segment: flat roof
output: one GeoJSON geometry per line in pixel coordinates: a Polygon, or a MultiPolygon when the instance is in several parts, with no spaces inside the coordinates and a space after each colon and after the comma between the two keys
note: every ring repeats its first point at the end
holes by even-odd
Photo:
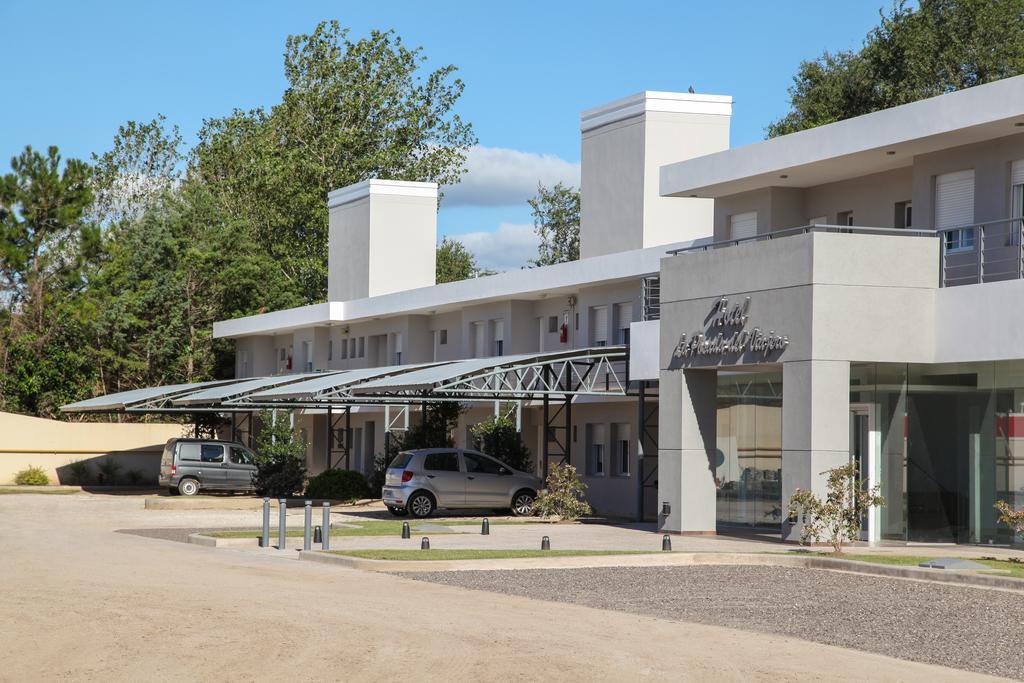
{"type": "Polygon", "coordinates": [[[1016,123],[1024,123],[1024,76],[1017,76],[732,149],[663,166],[660,171],[660,195],[714,198],[767,187],[809,187],[912,165],[914,156],[1024,132],[1016,123]]]}
{"type": "Polygon", "coordinates": [[[315,304],[262,314],[215,322],[213,328],[213,338],[233,338],[257,335],[279,334],[308,327],[357,322],[383,317],[413,314],[432,314],[458,310],[465,306],[511,299],[537,299],[571,293],[582,286],[620,281],[659,273],[661,259],[667,250],[710,242],[710,236],[702,239],[610,254],[537,268],[524,269],[344,302],[334,301],[315,304]]]}

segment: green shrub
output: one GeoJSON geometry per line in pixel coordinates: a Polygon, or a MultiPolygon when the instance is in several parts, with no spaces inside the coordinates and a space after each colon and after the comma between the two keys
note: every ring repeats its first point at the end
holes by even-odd
{"type": "Polygon", "coordinates": [[[118,474],[122,468],[121,465],[108,456],[101,461],[98,465],[98,482],[102,485],[106,485],[111,486],[117,483],[118,474]]]}
{"type": "Polygon", "coordinates": [[[386,476],[386,471],[394,455],[390,451],[375,454],[373,464],[373,469],[369,478],[369,496],[372,498],[381,498],[386,476]]]}
{"type": "Polygon", "coordinates": [[[305,494],[307,498],[328,499],[350,502],[368,496],[369,486],[367,480],[360,472],[352,470],[329,469],[309,479],[305,494]]]}
{"type": "Polygon", "coordinates": [[[592,509],[584,496],[584,490],[588,487],[580,481],[576,468],[569,464],[559,464],[552,469],[546,481],[546,488],[539,493],[533,507],[534,513],[541,516],[555,516],[565,519],[577,519],[582,516],[592,514],[592,509]]]}
{"type": "Polygon", "coordinates": [[[71,483],[78,485],[83,485],[87,483],[90,477],[90,469],[88,463],[85,461],[79,460],[81,461],[75,461],[69,464],[68,467],[71,483]]]}
{"type": "Polygon", "coordinates": [[[253,484],[258,494],[277,498],[290,496],[302,490],[306,476],[305,463],[306,444],[297,440],[286,413],[274,420],[270,410],[264,410],[260,417],[260,428],[257,432],[254,447],[257,471],[253,478],[253,484]]]}
{"type": "Polygon", "coordinates": [[[481,451],[503,462],[510,467],[516,470],[529,472],[533,470],[533,464],[530,452],[523,442],[520,434],[512,420],[506,417],[492,416],[486,420],[473,426],[471,430],[481,451]]]}
{"type": "Polygon", "coordinates": [[[31,466],[16,473],[15,478],[15,483],[19,485],[40,486],[44,486],[49,484],[49,477],[41,467],[31,466]]]}

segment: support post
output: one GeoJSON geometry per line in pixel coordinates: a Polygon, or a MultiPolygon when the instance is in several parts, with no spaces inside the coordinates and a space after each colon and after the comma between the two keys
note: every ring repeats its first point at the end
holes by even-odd
{"type": "Polygon", "coordinates": [[[312,501],[307,499],[304,503],[304,522],[303,545],[303,550],[308,551],[311,549],[311,530],[312,508],[312,501]]]}
{"type": "Polygon", "coordinates": [[[322,505],[323,510],[322,513],[322,550],[330,550],[330,502],[325,501],[322,505]]]}
{"type": "Polygon", "coordinates": [[[328,403],[326,415],[326,428],[327,432],[326,445],[326,469],[330,470],[332,466],[331,456],[333,448],[333,430],[332,407],[328,403]]]}
{"type": "Polygon", "coordinates": [[[637,466],[636,479],[637,501],[637,521],[642,522],[644,518],[644,437],[646,429],[646,408],[645,404],[646,380],[639,381],[638,400],[637,425],[637,466]]]}
{"type": "Polygon", "coordinates": [[[345,453],[346,469],[351,469],[352,432],[351,425],[351,407],[346,405],[345,412],[345,453]]]}
{"type": "Polygon", "coordinates": [[[261,547],[265,548],[269,547],[270,533],[270,501],[269,497],[264,497],[263,502],[263,521],[261,541],[260,543],[261,547]]]}
{"type": "Polygon", "coordinates": [[[279,498],[279,518],[278,541],[278,547],[280,550],[284,550],[286,546],[286,530],[287,498],[279,498]]]}

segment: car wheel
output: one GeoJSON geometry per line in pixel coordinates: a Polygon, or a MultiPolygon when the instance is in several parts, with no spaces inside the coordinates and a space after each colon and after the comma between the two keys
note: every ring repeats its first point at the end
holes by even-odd
{"type": "Polygon", "coordinates": [[[421,491],[413,494],[407,501],[406,509],[414,518],[424,518],[430,516],[434,510],[435,506],[435,502],[430,494],[421,491]]]}
{"type": "Polygon", "coordinates": [[[407,515],[408,513],[407,509],[393,506],[387,506],[388,511],[393,515],[397,517],[402,517],[407,515]]]}
{"type": "Polygon", "coordinates": [[[197,494],[199,490],[199,483],[197,480],[189,478],[190,479],[183,479],[178,485],[177,490],[182,495],[189,496],[193,496],[197,494]]]}
{"type": "Polygon", "coordinates": [[[534,492],[525,489],[517,492],[513,497],[511,509],[514,516],[528,516],[532,514],[535,497],[534,492]]]}

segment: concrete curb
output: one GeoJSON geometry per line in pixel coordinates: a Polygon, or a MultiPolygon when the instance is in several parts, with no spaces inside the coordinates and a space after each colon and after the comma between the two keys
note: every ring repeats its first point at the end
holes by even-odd
{"type": "MultiPolygon", "coordinates": [[[[217,496],[201,495],[190,497],[157,495],[145,499],[145,509],[154,510],[262,510],[263,498],[229,496],[217,496]]],[[[361,500],[351,504],[312,498],[314,507],[319,508],[323,502],[331,502],[332,512],[341,512],[352,509],[367,508],[380,501],[372,500],[361,500]]],[[[290,498],[286,506],[291,510],[303,510],[305,498],[290,498]]],[[[278,509],[278,499],[271,499],[271,509],[278,509]]],[[[384,511],[383,505],[380,511],[384,511]]]]}
{"type": "Polygon", "coordinates": [[[545,558],[541,557],[473,560],[417,561],[372,560],[312,550],[299,552],[299,559],[342,566],[367,571],[398,573],[404,572],[537,569],[618,567],[693,566],[723,565],[740,566],[777,566],[829,570],[883,577],[925,581],[1024,592],[1024,580],[958,571],[899,566],[883,565],[857,561],[769,554],[704,552],[700,553],[663,553],[655,552],[631,555],[586,556],[545,558]]]}

